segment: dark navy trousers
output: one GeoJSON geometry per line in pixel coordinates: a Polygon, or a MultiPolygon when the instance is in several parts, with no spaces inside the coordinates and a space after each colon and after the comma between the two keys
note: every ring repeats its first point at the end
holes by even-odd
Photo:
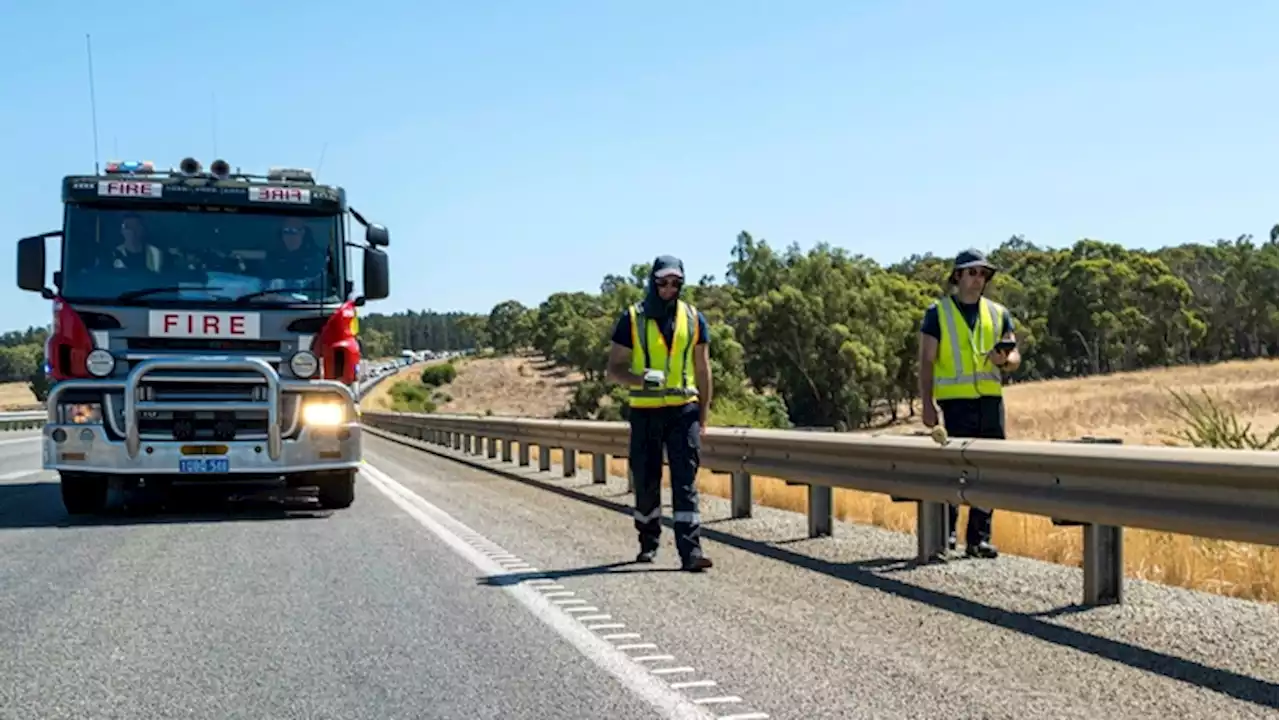
{"type": "Polygon", "coordinates": [[[677,551],[682,558],[701,557],[699,504],[696,477],[700,464],[700,423],[698,403],[680,407],[630,410],[630,441],[629,464],[635,491],[634,521],[642,551],[658,549],[661,532],[661,488],[664,447],[670,469],[674,526],[677,551]]]}
{"type": "MultiPolygon", "coordinates": [[[[985,396],[977,399],[944,400],[939,402],[943,423],[949,437],[958,438],[1005,439],[1005,415],[1002,396],[985,396]]],[[[992,510],[970,506],[966,530],[966,545],[976,545],[982,542],[990,542],[992,535],[992,510]]],[[[959,510],[957,505],[952,504],[948,507],[950,532],[955,536],[959,510]]]]}

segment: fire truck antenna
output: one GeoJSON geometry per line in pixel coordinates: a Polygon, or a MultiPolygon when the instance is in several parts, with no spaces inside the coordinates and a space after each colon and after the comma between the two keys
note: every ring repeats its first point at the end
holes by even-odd
{"type": "Polygon", "coordinates": [[[94,82],[93,63],[91,41],[90,35],[86,32],[86,44],[88,63],[90,100],[91,106],[91,115],[94,150],[93,154],[95,175],[99,173],[99,156],[98,133],[96,114],[96,100],[94,82]]]}

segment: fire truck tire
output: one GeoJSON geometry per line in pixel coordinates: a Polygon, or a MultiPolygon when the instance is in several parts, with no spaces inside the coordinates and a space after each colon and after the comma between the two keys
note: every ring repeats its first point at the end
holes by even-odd
{"type": "Polygon", "coordinates": [[[314,478],[318,491],[318,501],[323,508],[330,509],[337,509],[346,508],[352,505],[354,500],[356,470],[344,470],[331,472],[317,473],[314,478]]]}
{"type": "Polygon", "coordinates": [[[97,514],[103,512],[107,504],[108,492],[108,478],[104,475],[80,472],[61,472],[60,477],[60,488],[64,507],[69,514],[76,515],[97,514]]]}

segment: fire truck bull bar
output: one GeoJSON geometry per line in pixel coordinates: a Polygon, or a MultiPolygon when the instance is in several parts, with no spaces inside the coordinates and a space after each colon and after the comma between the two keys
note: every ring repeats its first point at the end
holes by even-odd
{"type": "Polygon", "coordinates": [[[248,357],[196,356],[177,359],[157,358],[142,361],[128,374],[124,389],[124,414],[126,437],[126,450],[130,459],[136,458],[141,446],[139,413],[149,411],[195,412],[206,411],[243,412],[265,409],[267,413],[268,457],[273,461],[278,461],[282,451],[282,433],[279,422],[280,394],[280,379],[278,374],[264,359],[248,357]],[[162,402],[142,401],[138,399],[141,382],[149,373],[163,370],[202,371],[242,371],[255,372],[263,377],[267,386],[265,400],[242,402],[162,402]]]}
{"type": "MultiPolygon", "coordinates": [[[[59,408],[64,393],[77,390],[123,390],[123,415],[125,450],[130,459],[136,459],[141,449],[140,414],[153,411],[174,412],[226,412],[265,411],[267,415],[267,454],[271,461],[278,462],[283,454],[283,430],[281,420],[282,395],[285,389],[340,396],[351,417],[358,417],[359,412],[355,397],[350,388],[340,382],[327,380],[283,380],[269,363],[259,358],[239,356],[194,356],[177,358],[153,358],[139,362],[126,378],[70,380],[57,383],[51,390],[47,402],[48,421],[51,426],[60,423],[59,408]],[[176,371],[217,373],[231,371],[250,372],[263,377],[265,393],[256,393],[253,401],[218,402],[177,400],[158,402],[141,399],[144,379],[153,372],[176,371]]],[[[104,405],[103,423],[108,421],[104,405]]]]}

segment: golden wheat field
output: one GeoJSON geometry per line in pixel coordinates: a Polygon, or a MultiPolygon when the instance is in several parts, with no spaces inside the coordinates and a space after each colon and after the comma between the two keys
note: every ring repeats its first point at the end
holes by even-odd
{"type": "MultiPolygon", "coordinates": [[[[1163,444],[1177,426],[1168,389],[1197,392],[1203,387],[1228,409],[1252,423],[1261,436],[1280,423],[1280,364],[1275,359],[1136,372],[1084,379],[1030,383],[1006,388],[1009,439],[1039,440],[1072,439],[1088,435],[1121,438],[1127,444],[1163,444]]],[[[1277,572],[1280,555],[1275,548],[1140,530],[1125,530],[1125,566],[1126,576],[1237,597],[1275,603],[1279,593],[1277,572]]],[[[1045,517],[998,511],[994,515],[994,541],[1002,552],[1078,567],[1083,553],[1079,528],[1057,528],[1045,517]]],[[[833,493],[836,518],[914,534],[915,511],[912,503],[893,503],[885,495],[838,489],[833,493]]],[[[773,478],[755,477],[752,498],[759,505],[802,512],[807,508],[806,489],[773,478]]],[[[698,485],[703,492],[729,498],[730,477],[701,471],[698,485]]],[[[626,476],[626,460],[610,458],[610,474],[626,476]]],[[[589,470],[591,457],[579,453],[578,467],[589,470]]],[[[907,423],[894,430],[908,432],[923,427],[907,423]]],[[[553,450],[553,462],[561,462],[561,453],[553,450]]]]}

